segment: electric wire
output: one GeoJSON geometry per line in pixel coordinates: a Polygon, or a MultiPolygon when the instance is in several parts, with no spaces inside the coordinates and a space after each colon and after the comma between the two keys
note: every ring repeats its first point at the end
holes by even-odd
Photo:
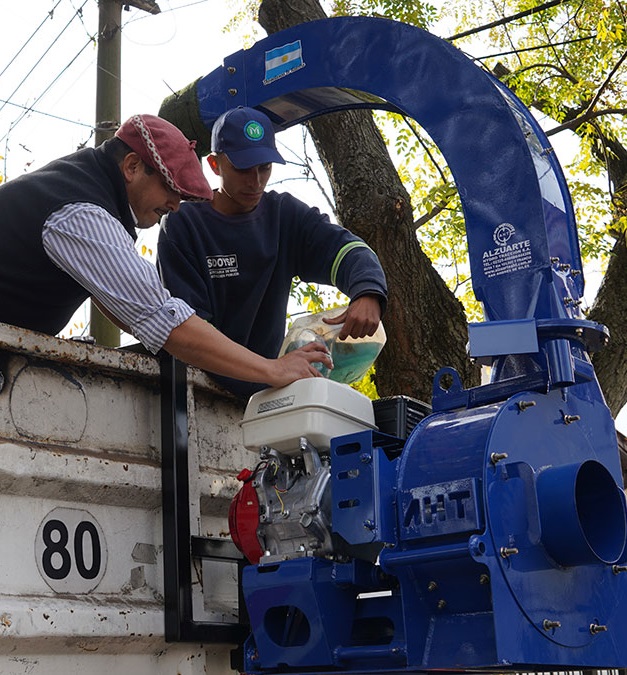
{"type": "MultiPolygon", "coordinates": [[[[83,9],[90,0],[84,0],[77,10],[72,0],[70,0],[74,13],[68,22],[53,41],[38,59],[36,63],[23,78],[8,98],[0,99],[0,112],[8,105],[21,108],[23,112],[15,121],[11,123],[8,131],[0,138],[0,142],[4,141],[20,122],[31,112],[87,127],[94,128],[84,123],[70,120],[37,110],[33,107],[51,88],[59,78],[74,62],[90,43],[94,42],[95,38],[89,34],[83,20],[83,9]],[[15,95],[31,75],[39,64],[43,62],[44,58],[76,19],[79,18],[88,36],[88,42],[61,72],[31,104],[27,106],[16,103],[12,100],[15,95]]],[[[4,69],[0,75],[6,71],[37,33],[48,19],[52,18],[54,12],[63,0],[59,0],[53,8],[4,69]]],[[[181,6],[164,10],[164,12],[171,12],[207,2],[209,0],[199,0],[181,6]]],[[[144,18],[146,14],[141,14],[139,18],[144,18]]],[[[131,22],[138,19],[131,19],[131,22]]]]}
{"type": "Polygon", "coordinates": [[[11,124],[10,128],[4,136],[0,137],[0,144],[15,128],[32,110],[34,105],[36,105],[50,89],[61,77],[92,42],[90,38],[73,58],[65,67],[36,98],[29,106],[27,106],[15,122],[11,124]]]}
{"type": "Polygon", "coordinates": [[[0,99],[0,103],[2,103],[25,110],[25,111],[40,115],[61,121],[89,128],[93,128],[92,124],[81,122],[57,115],[33,108],[32,106],[28,106],[3,99],[0,99]]]}
{"type": "MultiPolygon", "coordinates": [[[[86,3],[85,3],[77,10],[74,4],[73,0],[69,0],[71,5],[79,19],[84,29],[87,36],[91,37],[90,31],[88,29],[83,19],[83,12],[82,10],[86,3]]],[[[95,0],[96,4],[98,4],[98,0],[95,0]]]]}
{"type": "MultiPolygon", "coordinates": [[[[35,69],[42,63],[44,58],[58,41],[78,15],[78,11],[81,11],[83,7],[87,4],[88,0],[85,0],[77,12],[72,17],[61,31],[30,70],[24,77],[12,93],[8,96],[8,100],[11,101],[13,97],[22,86],[28,79],[35,69]]],[[[3,104],[0,108],[0,112],[3,110],[6,104],[3,104]]]]}
{"type": "MultiPolygon", "coordinates": [[[[8,142],[8,138],[22,120],[29,116],[31,112],[77,125],[89,128],[91,131],[89,138],[93,136],[94,130],[93,126],[76,120],[72,120],[48,113],[36,109],[35,106],[50,90],[54,85],[76,60],[89,44],[93,43],[95,38],[87,33],[88,37],[88,41],[74,57],[52,81],[46,88],[31,104],[27,106],[15,103],[11,98],[27,79],[36,66],[33,67],[29,73],[18,86],[9,99],[1,99],[0,111],[9,105],[23,109],[22,114],[10,124],[8,130],[0,140],[8,142]]],[[[70,0],[74,13],[70,20],[57,36],[38,61],[36,65],[42,62],[43,58],[60,38],[74,20],[78,17],[85,28],[83,20],[83,9],[89,0],[85,0],[77,10],[74,3],[70,0]]],[[[4,172],[6,176],[6,157],[8,153],[8,145],[4,156],[5,164],[5,168],[4,172]]],[[[51,17],[55,9],[56,9],[62,0],[59,0],[49,15],[51,17]]],[[[89,139],[83,143],[86,144],[89,139]]]]}
{"type": "Polygon", "coordinates": [[[44,19],[35,30],[0,73],[0,77],[4,74],[30,42],[36,35],[45,23],[48,20],[53,18],[54,12],[59,5],[63,0],[58,0],[57,4],[49,11],[44,19]]]}

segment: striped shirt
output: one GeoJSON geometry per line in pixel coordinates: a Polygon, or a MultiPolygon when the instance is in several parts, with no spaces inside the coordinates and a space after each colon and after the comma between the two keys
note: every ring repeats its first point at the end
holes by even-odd
{"type": "Polygon", "coordinates": [[[195,312],[182,300],[171,296],[161,283],[156,268],[138,254],[134,247],[132,238],[123,225],[102,207],[89,203],[71,203],[54,212],[44,224],[42,236],[44,249],[52,262],[78,282],[112,314],[129,328],[133,336],[154,354],[160,350],[173,329],[189,318],[195,312]]]}

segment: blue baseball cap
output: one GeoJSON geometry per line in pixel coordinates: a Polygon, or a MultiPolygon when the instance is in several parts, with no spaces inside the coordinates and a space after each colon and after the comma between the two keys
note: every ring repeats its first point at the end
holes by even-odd
{"type": "Polygon", "coordinates": [[[239,169],[247,169],[261,164],[274,163],[286,163],[277,150],[275,144],[275,135],[272,123],[265,114],[255,109],[247,107],[238,107],[229,110],[216,119],[212,128],[211,151],[217,153],[224,153],[232,164],[239,169]]]}

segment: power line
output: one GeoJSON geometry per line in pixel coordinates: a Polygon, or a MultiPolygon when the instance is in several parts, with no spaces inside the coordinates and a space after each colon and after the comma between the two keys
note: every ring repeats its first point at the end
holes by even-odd
{"type": "MultiPolygon", "coordinates": [[[[77,11],[76,9],[73,0],[70,0],[70,4],[71,4],[73,9],[75,10],[76,14],[80,20],[81,24],[82,24],[86,34],[88,37],[92,37],[83,19],[83,14],[82,10],[84,6],[87,3],[84,3],[77,11]]],[[[96,0],[96,5],[98,2],[98,0],[96,0]]]]}
{"type": "MultiPolygon", "coordinates": [[[[93,43],[94,38],[88,34],[88,41],[73,58],[48,85],[37,97],[30,105],[23,105],[10,100],[27,80],[38,64],[42,63],[44,57],[58,41],[72,23],[78,17],[82,21],[82,11],[89,0],[85,0],[81,6],[77,9],[71,1],[74,12],[72,17],[40,57],[35,65],[23,79],[8,99],[0,99],[0,111],[7,105],[19,108],[23,111],[10,125],[8,130],[0,140],[1,141],[7,140],[12,131],[19,125],[22,120],[32,112],[36,114],[66,122],[91,129],[93,135],[93,125],[86,124],[48,113],[38,110],[34,107],[50,90],[65,72],[67,71],[89,44],[93,43]]],[[[59,0],[53,9],[49,14],[50,18],[62,0],[59,0]]],[[[19,54],[29,42],[27,41],[22,47],[18,53],[19,54]]],[[[33,35],[37,33],[44,22],[42,22],[33,35]]]]}
{"type": "Polygon", "coordinates": [[[1,143],[29,113],[33,110],[33,106],[40,101],[43,97],[58,80],[63,75],[86,48],[92,43],[91,37],[74,57],[63,69],[50,83],[29,107],[25,107],[24,111],[14,123],[12,123],[8,132],[0,138],[1,143]]]}
{"type": "Polygon", "coordinates": [[[54,12],[61,2],[63,0],[58,0],[57,4],[53,8],[47,15],[37,28],[31,35],[5,67],[0,73],[0,78],[17,58],[39,31],[48,19],[53,19],[54,12]]]}
{"type": "Polygon", "coordinates": [[[94,128],[92,124],[81,122],[35,109],[31,106],[26,106],[22,104],[15,103],[11,101],[0,99],[0,102],[26,111],[32,113],[69,123],[90,128],[94,128]]]}
{"type": "MultiPolygon", "coordinates": [[[[37,67],[39,65],[43,62],[43,59],[57,42],[82,10],[83,7],[87,4],[88,0],[85,0],[77,12],[72,17],[61,31],[45,51],[28,73],[24,77],[8,98],[9,102],[22,86],[37,67]]],[[[6,104],[3,104],[0,108],[0,112],[3,110],[6,104]]],[[[89,41],[93,41],[92,37],[89,41]]]]}

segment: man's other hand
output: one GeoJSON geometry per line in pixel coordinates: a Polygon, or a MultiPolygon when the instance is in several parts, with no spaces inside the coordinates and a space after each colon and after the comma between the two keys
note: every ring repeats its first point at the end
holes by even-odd
{"type": "Polygon", "coordinates": [[[345,311],[337,317],[333,318],[322,318],[326,324],[333,325],[344,324],[339,334],[339,339],[343,340],[350,336],[353,338],[362,338],[368,336],[372,336],[376,331],[379,325],[381,318],[381,307],[378,297],[374,295],[364,295],[351,302],[345,311]]]}

